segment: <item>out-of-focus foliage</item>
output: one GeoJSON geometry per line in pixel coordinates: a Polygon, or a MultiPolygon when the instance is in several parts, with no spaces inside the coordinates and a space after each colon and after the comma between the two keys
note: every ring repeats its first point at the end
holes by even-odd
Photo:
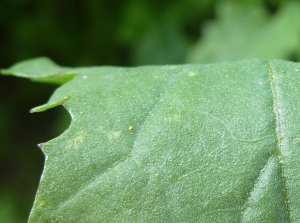
{"type": "Polygon", "coordinates": [[[10,222],[19,223],[24,222],[24,218],[23,220],[20,216],[21,215],[15,214],[18,213],[16,202],[16,193],[12,191],[8,190],[4,190],[1,192],[0,199],[0,211],[1,221],[4,222],[10,222]]]}
{"type": "Polygon", "coordinates": [[[129,4],[124,11],[124,19],[120,25],[119,34],[121,41],[124,41],[131,46],[131,61],[133,65],[152,64],[183,63],[189,45],[196,37],[201,23],[211,16],[213,12],[214,1],[207,0],[199,1],[193,0],[172,2],[174,1],[170,1],[165,5],[153,4],[153,2],[147,2],[132,0],[130,1],[134,4],[129,4]]]}
{"type": "MultiPolygon", "coordinates": [[[[168,64],[183,63],[187,61],[200,63],[224,60],[240,59],[244,56],[259,57],[266,55],[270,58],[300,60],[299,30],[290,28],[298,26],[300,13],[289,20],[289,12],[297,9],[288,7],[291,1],[275,0],[228,0],[223,4],[224,0],[151,1],[129,0],[122,1],[102,0],[78,1],[66,0],[62,1],[14,0],[5,0],[0,2],[0,68],[6,68],[18,61],[41,56],[50,57],[61,65],[70,66],[109,65],[135,66],[145,64],[168,64]],[[261,44],[261,40],[265,41],[267,45],[261,44]],[[263,52],[262,56],[254,53],[263,52]]],[[[43,104],[54,89],[54,86],[42,85],[23,80],[0,76],[0,171],[1,177],[0,192],[0,209],[8,199],[11,208],[5,214],[7,220],[10,215],[15,218],[5,222],[17,222],[17,218],[27,219],[42,170],[43,155],[35,145],[54,137],[66,128],[69,120],[65,111],[56,109],[42,114],[31,115],[26,112],[37,104],[43,104]],[[59,123],[63,123],[59,129],[51,130],[59,123]],[[15,196],[6,196],[7,190],[15,196]]],[[[4,216],[4,212],[0,212],[0,220],[4,216]]]]}
{"type": "Polygon", "coordinates": [[[173,1],[169,0],[163,2],[131,0],[121,1],[104,0],[78,1],[67,0],[63,1],[53,1],[16,0],[12,1],[6,1],[0,9],[2,29],[1,52],[5,52],[0,58],[5,67],[10,66],[13,62],[42,55],[56,59],[59,63],[71,66],[108,64],[113,65],[129,65],[161,63],[182,63],[188,44],[197,38],[197,34],[200,26],[205,20],[213,15],[214,1],[206,0],[198,1],[194,0],[180,1],[173,1]]]}
{"type": "Polygon", "coordinates": [[[254,58],[269,59],[276,58],[298,60],[300,59],[299,49],[300,39],[300,2],[288,2],[282,6],[274,16],[270,15],[260,2],[240,2],[226,1],[218,5],[217,16],[216,20],[206,25],[202,36],[195,45],[191,47],[191,51],[188,56],[187,62],[198,63],[203,63],[229,61],[243,59],[250,59],[254,58]]]}

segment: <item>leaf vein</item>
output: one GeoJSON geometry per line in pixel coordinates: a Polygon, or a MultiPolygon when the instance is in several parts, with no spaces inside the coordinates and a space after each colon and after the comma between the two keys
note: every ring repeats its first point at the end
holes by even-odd
{"type": "Polygon", "coordinates": [[[279,155],[278,156],[281,173],[282,179],[283,179],[284,195],[286,201],[285,204],[288,217],[288,222],[291,222],[290,215],[290,210],[288,196],[287,191],[287,187],[286,182],[287,178],[285,175],[283,156],[283,148],[282,141],[284,137],[284,135],[282,125],[283,121],[283,117],[280,100],[279,90],[277,86],[276,77],[275,79],[275,74],[269,61],[265,61],[266,66],[268,71],[271,88],[272,93],[273,97],[273,109],[275,116],[276,129],[277,141],[277,147],[279,155]]]}

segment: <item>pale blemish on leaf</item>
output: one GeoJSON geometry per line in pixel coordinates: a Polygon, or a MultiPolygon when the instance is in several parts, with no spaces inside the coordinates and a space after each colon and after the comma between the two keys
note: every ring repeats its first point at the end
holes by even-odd
{"type": "Polygon", "coordinates": [[[76,135],[72,138],[71,139],[69,142],[69,147],[73,148],[74,149],[79,149],[80,146],[83,142],[85,138],[85,133],[80,133],[76,135]]]}
{"type": "Polygon", "coordinates": [[[39,205],[43,207],[44,205],[45,207],[45,203],[46,204],[44,200],[41,200],[39,204],[39,205]]]}
{"type": "Polygon", "coordinates": [[[107,135],[109,139],[116,139],[120,137],[121,133],[121,131],[111,131],[113,132],[109,132],[107,135]]]}
{"type": "Polygon", "coordinates": [[[196,73],[192,71],[188,72],[187,75],[191,77],[196,76],[196,73]]]}
{"type": "Polygon", "coordinates": [[[173,66],[171,65],[167,67],[172,70],[179,68],[177,66],[173,66]]]}
{"type": "Polygon", "coordinates": [[[168,122],[180,122],[181,120],[181,116],[179,114],[176,114],[172,115],[167,118],[164,119],[168,122]]]}

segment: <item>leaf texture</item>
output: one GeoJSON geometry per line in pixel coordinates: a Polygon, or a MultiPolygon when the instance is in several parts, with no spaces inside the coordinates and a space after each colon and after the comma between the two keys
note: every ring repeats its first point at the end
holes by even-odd
{"type": "MultiPolygon", "coordinates": [[[[63,103],[72,117],[71,125],[62,135],[43,144],[42,149],[46,157],[45,166],[30,218],[30,222],[300,222],[299,144],[300,120],[299,110],[300,74],[300,64],[277,60],[246,60],[237,62],[202,65],[150,66],[132,68],[112,67],[68,68],[59,71],[62,77],[71,73],[76,73],[73,79],[59,87],[52,96],[48,103],[32,111],[41,111],[63,103]]],[[[24,69],[29,73],[36,73],[24,68],[33,67],[38,60],[23,62],[24,69]]],[[[47,65],[43,73],[51,73],[51,77],[55,77],[55,73],[47,71],[47,65]]],[[[15,73],[8,68],[7,72],[15,73]]]]}

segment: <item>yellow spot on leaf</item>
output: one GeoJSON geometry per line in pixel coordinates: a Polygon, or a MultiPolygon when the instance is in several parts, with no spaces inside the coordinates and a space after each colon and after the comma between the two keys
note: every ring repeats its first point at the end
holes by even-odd
{"type": "Polygon", "coordinates": [[[128,129],[129,130],[133,130],[133,126],[131,124],[128,129]]]}
{"type": "Polygon", "coordinates": [[[110,132],[107,134],[109,139],[116,139],[120,137],[121,133],[121,131],[112,131],[114,132],[110,132]]]}

